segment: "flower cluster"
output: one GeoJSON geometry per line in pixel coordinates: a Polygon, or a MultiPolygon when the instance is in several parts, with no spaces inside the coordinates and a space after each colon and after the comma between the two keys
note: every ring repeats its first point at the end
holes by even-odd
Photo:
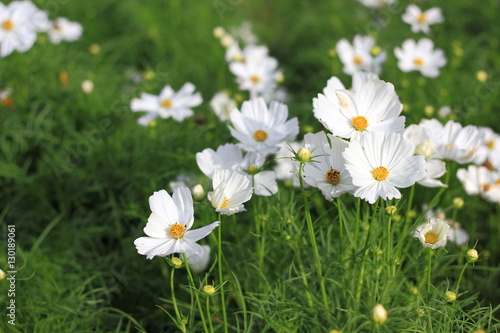
{"type": "Polygon", "coordinates": [[[6,57],[14,51],[17,51],[22,53],[28,51],[34,44],[37,38],[37,33],[47,33],[51,42],[58,45],[62,41],[74,41],[80,38],[83,30],[82,26],[78,23],[69,21],[65,18],[57,18],[53,21],[50,21],[47,12],[39,9],[30,1],[26,0],[14,1],[7,5],[0,3],[0,57],[6,57]]]}

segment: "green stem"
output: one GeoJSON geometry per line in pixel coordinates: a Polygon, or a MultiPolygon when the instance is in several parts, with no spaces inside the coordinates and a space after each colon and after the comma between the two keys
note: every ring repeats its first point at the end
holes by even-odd
{"type": "Polygon", "coordinates": [[[466,262],[459,276],[456,287],[455,293],[458,294],[459,289],[462,278],[467,267],[469,263],[470,262],[466,262]]]}
{"type": "Polygon", "coordinates": [[[393,263],[392,256],[392,252],[393,240],[391,226],[392,228],[392,215],[389,215],[388,221],[387,224],[387,245],[386,251],[387,255],[387,259],[390,269],[391,267],[390,271],[392,271],[393,263]]]}
{"type": "Polygon", "coordinates": [[[309,307],[311,307],[313,306],[313,302],[311,292],[310,294],[308,282],[306,276],[305,270],[303,264],[300,254],[300,250],[298,250],[297,253],[296,258],[298,262],[299,268],[301,273],[301,277],[304,285],[309,307]]]}
{"type": "Polygon", "coordinates": [[[411,186],[410,195],[406,212],[405,220],[407,226],[409,223],[410,215],[412,208],[412,204],[413,202],[415,189],[416,185],[414,184],[415,185],[411,186]]]}
{"type": "Polygon", "coordinates": [[[183,319],[180,315],[175,295],[174,280],[175,280],[174,275],[176,268],[172,267],[171,269],[170,284],[173,304],[177,320],[178,324],[177,322],[178,327],[182,332],[186,332],[185,324],[183,323],[183,319]]]}
{"type": "Polygon", "coordinates": [[[214,333],[214,330],[211,317],[212,319],[210,308],[210,296],[207,296],[206,299],[206,312],[208,319],[209,326],[210,328],[210,332],[214,333]]]}
{"type": "Polygon", "coordinates": [[[312,247],[315,260],[316,268],[321,290],[323,301],[325,309],[329,309],[328,299],[325,286],[320,259],[319,253],[314,232],[314,228],[309,208],[309,204],[306,193],[304,188],[303,175],[303,171],[304,163],[300,161],[299,172],[299,178],[301,191],[304,203],[304,208],[306,220],[307,225],[312,247]]]}
{"type": "Polygon", "coordinates": [[[343,221],[342,217],[341,204],[339,198],[337,198],[336,201],[337,201],[337,205],[339,222],[339,244],[340,252],[339,250],[340,262],[344,261],[343,260],[343,256],[341,255],[344,253],[343,242],[342,244],[343,236],[343,221]]]}
{"type": "Polygon", "coordinates": [[[428,251],[428,260],[427,279],[428,282],[427,287],[427,293],[430,298],[431,292],[431,280],[432,262],[432,256],[433,250],[429,248],[428,251]]]}
{"type": "MultiPolygon", "coordinates": [[[[218,252],[217,256],[218,262],[218,270],[221,298],[222,311],[223,316],[224,332],[226,333],[228,332],[227,311],[226,306],[224,290],[224,283],[222,269],[223,264],[222,255],[222,223],[220,223],[218,227],[218,252]]],[[[219,212],[218,216],[218,220],[222,222],[221,219],[221,215],[219,212]]]]}
{"type": "Polygon", "coordinates": [[[354,241],[356,245],[357,243],[358,238],[359,222],[360,218],[361,202],[361,198],[359,197],[357,198],[356,207],[356,213],[355,224],[355,228],[354,241]]]}
{"type": "Polygon", "coordinates": [[[198,289],[195,284],[190,268],[187,262],[187,258],[185,253],[183,253],[183,258],[187,272],[188,272],[188,276],[190,283],[191,286],[194,291],[194,294],[195,298],[201,318],[205,332],[208,332],[207,326],[202,306],[199,297],[198,293],[198,289]]]}

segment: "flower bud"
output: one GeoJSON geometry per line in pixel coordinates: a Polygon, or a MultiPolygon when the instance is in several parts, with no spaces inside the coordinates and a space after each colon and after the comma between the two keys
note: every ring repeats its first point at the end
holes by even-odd
{"type": "Polygon", "coordinates": [[[382,49],[378,46],[374,46],[370,51],[370,52],[372,55],[373,56],[378,56],[382,51],[382,49]]]}
{"type": "Polygon", "coordinates": [[[81,87],[84,93],[88,94],[92,93],[93,89],[94,89],[94,85],[92,81],[90,80],[84,80],[81,85],[81,87]]]}
{"type": "Polygon", "coordinates": [[[379,304],[377,304],[372,310],[372,319],[375,324],[380,325],[384,324],[387,320],[388,316],[388,314],[386,310],[383,305],[379,304]]]}
{"type": "Polygon", "coordinates": [[[178,268],[182,267],[182,265],[183,263],[181,259],[177,257],[173,257],[171,260],[171,264],[174,268],[178,268]]]}
{"type": "Polygon", "coordinates": [[[446,291],[444,295],[446,300],[449,302],[453,302],[457,299],[457,295],[454,292],[450,291],[446,291]]]}
{"type": "Polygon", "coordinates": [[[431,141],[429,140],[425,140],[421,142],[420,142],[415,149],[415,155],[423,155],[427,161],[433,154],[434,152],[434,147],[431,141]]]}
{"type": "Polygon", "coordinates": [[[193,198],[197,201],[201,201],[205,196],[205,192],[203,186],[200,184],[198,184],[194,186],[192,190],[193,198]]]}
{"type": "Polygon", "coordinates": [[[231,35],[227,34],[226,34],[221,37],[220,41],[223,47],[227,48],[233,44],[234,43],[234,39],[231,35]]]}
{"type": "Polygon", "coordinates": [[[89,51],[92,55],[96,55],[96,54],[100,53],[101,49],[101,47],[97,44],[94,43],[89,46],[89,51]]]}
{"type": "Polygon", "coordinates": [[[485,333],[487,332],[481,329],[476,329],[478,330],[474,330],[473,333],[485,333]]]}
{"type": "Polygon", "coordinates": [[[488,75],[486,71],[481,70],[477,72],[476,73],[476,78],[479,82],[483,82],[487,81],[488,77],[488,75]]]}
{"type": "Polygon", "coordinates": [[[213,287],[215,286],[209,285],[205,285],[203,288],[203,292],[208,296],[212,296],[216,291],[217,290],[213,287]]]}
{"type": "Polygon", "coordinates": [[[477,250],[473,249],[469,249],[466,253],[467,261],[470,263],[472,263],[478,260],[479,256],[477,250]]]}
{"type": "Polygon", "coordinates": [[[299,149],[297,153],[297,159],[301,162],[307,162],[310,160],[311,156],[311,151],[308,149],[304,147],[303,147],[299,149]]]}
{"type": "Polygon", "coordinates": [[[385,209],[386,213],[390,215],[394,215],[397,211],[397,207],[395,206],[387,206],[385,209]]]}
{"type": "Polygon", "coordinates": [[[253,164],[249,165],[246,171],[248,174],[252,175],[256,174],[259,170],[259,167],[257,165],[253,164]]]}
{"type": "Polygon", "coordinates": [[[4,279],[6,275],[4,271],[0,269],[0,280],[3,280],[4,279]]]}
{"type": "Polygon", "coordinates": [[[429,105],[426,105],[424,109],[424,113],[425,113],[427,117],[432,117],[432,114],[433,116],[435,110],[433,106],[429,105]]]}
{"type": "Polygon", "coordinates": [[[458,197],[457,197],[453,199],[453,203],[454,207],[458,209],[462,208],[464,204],[464,200],[462,198],[458,197]]]}
{"type": "Polygon", "coordinates": [[[330,330],[329,333],[342,333],[342,331],[338,330],[333,329],[335,330],[330,330]]]}
{"type": "Polygon", "coordinates": [[[225,34],[225,29],[219,26],[214,28],[213,33],[214,37],[219,38],[219,39],[223,37],[225,34]]]}

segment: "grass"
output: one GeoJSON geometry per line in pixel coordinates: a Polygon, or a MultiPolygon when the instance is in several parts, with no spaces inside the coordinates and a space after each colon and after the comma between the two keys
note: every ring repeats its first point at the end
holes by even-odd
{"type": "MultiPolygon", "coordinates": [[[[85,29],[81,41],[53,45],[41,38],[31,50],[22,54],[17,52],[0,61],[0,86],[13,88],[14,109],[0,107],[0,212],[2,245],[7,237],[7,225],[16,224],[16,327],[0,321],[6,332],[163,332],[176,330],[173,322],[157,305],[173,314],[170,286],[170,267],[160,258],[150,261],[137,254],[132,242],[140,235],[150,213],[147,198],[155,191],[167,187],[182,172],[209,186],[196,165],[195,153],[233,140],[226,126],[215,117],[207,103],[217,90],[237,88],[224,60],[224,50],[212,35],[214,26],[234,27],[244,19],[252,21],[256,35],[283,67],[286,86],[292,98],[288,105],[292,116],[298,116],[302,134],[323,129],[313,116],[311,100],[322,90],[329,76],[336,75],[349,87],[351,78],[341,73],[340,60],[329,53],[341,37],[351,39],[356,32],[374,32],[380,46],[389,52],[381,78],[393,83],[405,109],[408,124],[420,122],[426,106],[452,106],[452,117],[465,125],[489,126],[499,134],[500,115],[498,111],[499,25],[495,23],[498,3],[491,0],[475,6],[464,0],[440,2],[446,21],[434,27],[430,38],[447,53],[448,64],[436,80],[398,70],[392,50],[407,38],[417,38],[399,18],[408,1],[392,13],[379,13],[383,28],[372,19],[373,11],[348,1],[316,3],[304,1],[220,1],[230,5],[222,15],[217,2],[112,0],[104,1],[89,0],[84,7],[77,1],[56,2],[38,1],[38,7],[49,10],[51,17],[64,16],[82,23],[85,29]],[[193,82],[206,101],[185,122],[159,121],[153,129],[136,125],[137,114],[130,113],[130,100],[143,91],[156,95],[166,83],[177,89],[186,81],[193,82]],[[148,79],[136,84],[124,74],[129,70],[150,74],[148,79]],[[83,94],[80,84],[90,78],[96,87],[91,95],[83,94]],[[477,70],[485,70],[490,77],[483,84],[474,79],[477,70]],[[101,52],[95,55],[88,51],[91,44],[100,44],[101,52]],[[58,77],[64,70],[70,81],[63,86],[58,77]]],[[[417,216],[405,219],[410,189],[403,190],[403,199],[371,206],[344,195],[339,205],[328,203],[316,189],[306,190],[330,306],[325,309],[304,216],[304,202],[299,191],[282,184],[277,195],[269,198],[254,197],[244,213],[223,219],[224,276],[230,332],[327,332],[334,329],[350,332],[423,332],[472,332],[475,328],[498,333],[499,275],[499,206],[468,196],[452,173],[450,186],[437,202],[451,214],[453,197],[462,197],[466,202],[457,219],[472,237],[466,247],[450,244],[433,257],[431,295],[427,295],[425,282],[427,258],[420,244],[403,232],[421,222],[421,204],[430,202],[439,190],[417,187],[413,204],[417,216]],[[448,303],[442,294],[454,286],[465,263],[465,249],[476,246],[481,260],[466,269],[456,302],[448,303]],[[392,219],[392,256],[386,249],[388,216],[382,208],[395,203],[401,220],[392,219]],[[379,302],[389,311],[389,321],[380,327],[372,324],[370,310],[379,302]],[[254,220],[265,223],[264,234],[255,229],[254,220]],[[255,250],[264,242],[261,255],[255,250]]],[[[175,278],[176,296],[181,313],[189,316],[189,332],[201,331],[201,323],[194,305],[185,269],[178,271],[175,278]]],[[[217,217],[207,202],[195,203],[195,222],[199,226],[213,222],[217,217]]],[[[195,282],[217,284],[215,261],[209,274],[195,274],[195,282]]],[[[0,281],[0,307],[4,310],[8,303],[6,280],[0,281]]],[[[210,299],[211,313],[221,319],[220,295],[210,299]]],[[[0,268],[5,269],[7,258],[1,253],[0,268]]],[[[223,331],[218,319],[212,321],[216,331],[223,331]]],[[[215,252],[215,237],[206,240],[215,252]]]]}

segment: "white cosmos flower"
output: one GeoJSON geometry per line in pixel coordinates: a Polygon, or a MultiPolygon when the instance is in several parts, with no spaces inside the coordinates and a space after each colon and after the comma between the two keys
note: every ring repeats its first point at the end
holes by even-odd
{"type": "Polygon", "coordinates": [[[352,75],[359,71],[365,71],[380,74],[382,63],[386,60],[386,55],[385,51],[380,52],[377,56],[373,56],[371,52],[374,48],[376,46],[375,41],[372,37],[367,36],[355,35],[352,46],[347,39],[342,39],[337,42],[336,46],[336,50],[344,66],[343,72],[349,75],[352,75]]]}
{"type": "Polygon", "coordinates": [[[500,135],[494,132],[491,128],[487,127],[479,127],[479,130],[482,140],[481,144],[478,148],[477,154],[473,162],[477,164],[489,163],[491,167],[495,169],[500,170],[500,135]]]}
{"type": "Polygon", "coordinates": [[[447,235],[450,227],[447,223],[440,219],[436,217],[432,217],[428,222],[418,227],[415,234],[419,239],[424,247],[434,249],[445,246],[447,241],[447,235]]]}
{"type": "Polygon", "coordinates": [[[332,77],[328,82],[323,94],[318,94],[318,98],[313,98],[314,116],[335,136],[357,140],[365,134],[373,132],[388,132],[403,133],[405,117],[399,116],[402,110],[402,106],[392,84],[379,80],[376,75],[359,72],[353,76],[353,91],[346,90],[338,78],[332,77]]]}
{"type": "Polygon", "coordinates": [[[176,92],[168,85],[163,88],[159,96],[143,93],[139,99],[135,98],[131,100],[131,108],[133,112],[144,111],[148,113],[137,121],[142,125],[154,120],[158,116],[165,119],[171,117],[176,121],[179,122],[183,121],[184,119],[193,115],[191,108],[198,106],[202,103],[202,98],[200,93],[194,93],[195,87],[193,84],[188,82],[184,84],[178,92],[176,92]]]}
{"type": "Polygon", "coordinates": [[[141,237],[135,240],[134,242],[139,254],[146,255],[147,259],[151,259],[155,256],[165,256],[175,253],[191,253],[202,254],[203,250],[201,246],[195,243],[210,234],[213,229],[219,225],[219,221],[214,222],[204,227],[194,230],[190,230],[194,221],[193,213],[194,214],[192,197],[189,189],[184,186],[175,190],[172,197],[164,190],[155,193],[149,198],[149,202],[152,213],[149,218],[144,231],[149,237],[141,237]]]}
{"type": "MultiPolygon", "coordinates": [[[[431,209],[427,210],[426,214],[427,219],[432,219],[430,218],[435,217],[447,223],[450,227],[447,234],[447,240],[456,244],[460,246],[466,244],[469,239],[469,234],[463,229],[461,227],[460,223],[454,221],[450,219],[446,219],[446,216],[443,209],[439,208],[435,211],[431,209]]],[[[427,224],[425,223],[416,228],[420,230],[427,224]]],[[[415,231],[414,237],[419,237],[419,232],[415,231]]],[[[427,209],[427,205],[424,205],[424,210],[427,209]]]]}
{"type": "Polygon", "coordinates": [[[487,168],[483,166],[469,165],[468,169],[461,169],[457,170],[457,177],[462,183],[468,195],[479,195],[484,199],[491,202],[500,202],[500,176],[497,172],[491,171],[487,168]]]}
{"type": "Polygon", "coordinates": [[[24,3],[13,2],[7,6],[0,2],[0,58],[6,57],[14,51],[25,52],[32,47],[36,40],[36,33],[35,26],[30,22],[33,12],[33,7],[28,2],[24,3]]]}
{"type": "Polygon", "coordinates": [[[26,21],[28,25],[27,29],[33,30],[36,32],[47,32],[51,28],[52,24],[49,19],[47,11],[43,11],[38,9],[32,2],[27,0],[21,1],[14,1],[9,4],[9,8],[14,9],[17,7],[24,7],[23,10],[28,17],[26,21]]]}
{"type": "Polygon", "coordinates": [[[421,125],[426,128],[431,140],[434,145],[437,158],[453,160],[461,164],[468,163],[474,160],[481,142],[481,134],[476,126],[469,125],[464,127],[460,124],[450,120],[443,126],[437,119],[432,119],[428,120],[422,120],[421,125]]]}
{"type": "Polygon", "coordinates": [[[82,25],[76,22],[69,21],[68,19],[60,17],[55,19],[51,28],[48,32],[50,41],[55,44],[58,44],[62,41],[75,41],[79,39],[82,35],[83,29],[82,25]]]}
{"type": "Polygon", "coordinates": [[[210,105],[214,112],[219,118],[222,121],[228,121],[230,118],[230,114],[233,109],[237,108],[236,101],[229,97],[228,93],[221,91],[214,95],[210,102],[210,105]]]}
{"type": "Polygon", "coordinates": [[[371,204],[375,203],[378,197],[385,199],[401,198],[401,194],[396,188],[404,188],[412,186],[416,181],[423,178],[425,174],[425,160],[423,155],[414,156],[415,146],[401,135],[396,133],[387,133],[373,132],[362,136],[359,142],[355,141],[351,142],[342,155],[346,161],[346,167],[352,178],[354,185],[358,187],[354,193],[354,195],[366,200],[371,204]]]}
{"type": "Polygon", "coordinates": [[[344,193],[349,192],[354,192],[355,187],[352,182],[352,178],[345,166],[345,162],[342,154],[348,145],[347,142],[332,135],[328,135],[331,145],[327,139],[327,135],[323,132],[319,132],[314,134],[309,133],[304,136],[305,147],[312,152],[312,161],[305,164],[303,171],[304,181],[309,185],[320,189],[325,198],[330,201],[344,193]]]}
{"type": "MultiPolygon", "coordinates": [[[[240,90],[248,90],[252,98],[265,95],[274,89],[276,85],[276,81],[280,73],[278,69],[278,61],[274,58],[267,55],[268,51],[266,47],[261,46],[247,45],[242,52],[244,58],[239,61],[234,61],[230,63],[230,71],[237,77],[236,81],[238,82],[240,90]]],[[[236,50],[235,54],[239,56],[239,54],[236,50]]]]}
{"type": "Polygon", "coordinates": [[[258,155],[253,152],[248,152],[244,157],[240,147],[229,143],[224,145],[219,146],[216,151],[208,148],[196,154],[197,163],[201,171],[208,177],[212,179],[214,170],[219,169],[227,169],[245,174],[253,175],[254,191],[256,195],[260,195],[267,196],[275,194],[278,190],[276,179],[276,175],[274,171],[261,171],[260,169],[264,164],[266,158],[262,155],[258,155]]]}
{"type": "Polygon", "coordinates": [[[214,190],[207,195],[207,197],[216,211],[224,215],[231,215],[245,210],[243,203],[251,199],[252,193],[251,181],[249,175],[244,175],[238,172],[225,169],[217,169],[214,170],[212,182],[214,190]]]}
{"type": "Polygon", "coordinates": [[[241,112],[237,109],[233,110],[230,115],[232,124],[229,128],[233,137],[240,141],[239,146],[245,150],[254,151],[259,154],[264,154],[276,152],[279,148],[278,146],[281,142],[294,140],[299,131],[297,117],[293,118],[287,121],[288,113],[288,109],[286,105],[278,102],[270,102],[269,110],[263,98],[256,98],[242,103],[241,112]]]}
{"type": "Polygon", "coordinates": [[[416,33],[421,31],[427,34],[430,32],[430,25],[443,22],[443,18],[442,13],[440,8],[434,7],[427,10],[423,12],[419,7],[414,4],[410,4],[406,9],[406,12],[403,14],[402,19],[405,23],[410,24],[412,32],[416,33]]]}
{"type": "Polygon", "coordinates": [[[446,164],[438,158],[435,150],[434,143],[431,141],[426,129],[422,126],[413,124],[407,127],[403,136],[411,141],[415,147],[415,155],[424,155],[426,163],[425,167],[426,171],[424,178],[417,181],[420,185],[428,187],[448,187],[436,178],[443,176],[446,172],[446,164]]]}
{"type": "Polygon", "coordinates": [[[434,50],[434,44],[429,38],[423,38],[416,42],[410,39],[405,40],[401,48],[395,48],[394,52],[398,60],[398,66],[402,71],[407,72],[418,70],[423,75],[429,77],[437,77],[439,74],[439,68],[444,66],[447,62],[443,51],[439,49],[434,50]]]}

